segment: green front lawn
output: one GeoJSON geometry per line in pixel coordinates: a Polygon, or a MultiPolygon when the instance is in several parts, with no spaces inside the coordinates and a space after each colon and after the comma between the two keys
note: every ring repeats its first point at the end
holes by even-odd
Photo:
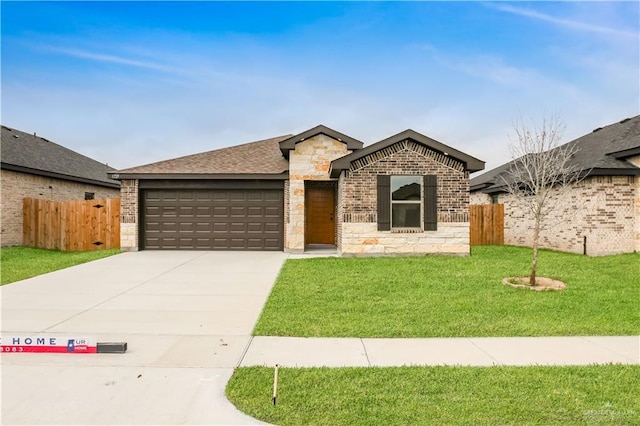
{"type": "Polygon", "coordinates": [[[1,263],[0,276],[0,285],[6,284],[87,262],[120,253],[120,250],[100,250],[84,252],[69,252],[23,247],[9,247],[0,249],[0,259],[1,263]]]}
{"type": "Polygon", "coordinates": [[[640,366],[604,365],[598,366],[564,367],[435,367],[280,369],[277,404],[271,404],[273,368],[257,367],[237,369],[227,386],[226,393],[231,402],[242,411],[265,422],[281,425],[505,425],[584,425],[588,424],[625,425],[640,425],[640,366]]]}
{"type": "Polygon", "coordinates": [[[297,336],[374,337],[552,336],[557,335],[640,335],[640,254],[631,254],[593,258],[580,255],[548,251],[540,251],[539,275],[567,282],[566,290],[541,292],[511,288],[500,284],[505,276],[528,276],[531,253],[530,249],[506,246],[473,247],[470,257],[441,256],[380,258],[321,258],[286,261],[254,331],[255,335],[297,336]]]}

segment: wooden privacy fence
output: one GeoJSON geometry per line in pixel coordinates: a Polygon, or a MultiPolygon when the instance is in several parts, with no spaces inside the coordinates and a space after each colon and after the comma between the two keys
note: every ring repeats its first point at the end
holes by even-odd
{"type": "Polygon", "coordinates": [[[111,199],[58,201],[30,198],[23,198],[23,246],[51,249],[58,249],[64,251],[87,251],[105,249],[120,248],[120,199],[115,198],[111,199]]]}
{"type": "Polygon", "coordinates": [[[504,244],[504,204],[489,204],[487,205],[470,205],[470,245],[500,245],[504,244]]]}

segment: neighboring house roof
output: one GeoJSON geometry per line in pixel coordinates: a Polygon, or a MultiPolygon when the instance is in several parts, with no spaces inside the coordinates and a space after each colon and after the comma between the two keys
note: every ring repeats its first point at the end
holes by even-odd
{"type": "Polygon", "coordinates": [[[41,137],[4,126],[1,128],[0,162],[2,169],[67,180],[115,188],[120,188],[120,182],[108,178],[107,173],[116,170],[111,167],[41,137]]]}
{"type": "Polygon", "coordinates": [[[280,149],[287,159],[289,156],[289,151],[295,149],[295,144],[319,134],[324,134],[346,144],[348,150],[357,150],[363,147],[363,143],[360,141],[322,125],[319,125],[315,127],[299,134],[290,137],[280,142],[280,149]]]}
{"type": "Polygon", "coordinates": [[[288,171],[288,163],[280,150],[280,142],[291,137],[291,134],[244,144],[186,156],[121,170],[111,175],[117,179],[142,177],[146,179],[161,178],[169,175],[173,178],[187,177],[192,178],[196,175],[204,178],[208,177],[251,178],[285,178],[288,171]]]}
{"type": "MultiPolygon", "coordinates": [[[[589,171],[588,175],[598,176],[617,175],[640,175],[640,169],[629,162],[625,161],[626,158],[640,154],[640,115],[603,127],[595,129],[590,133],[574,140],[565,145],[576,145],[578,149],[571,162],[571,166],[582,171],[589,171]]],[[[471,192],[481,190],[486,193],[499,192],[503,191],[504,180],[507,176],[508,170],[513,161],[512,161],[471,179],[471,192]]]]}
{"type": "Polygon", "coordinates": [[[472,172],[478,171],[484,169],[484,162],[478,159],[461,152],[444,144],[410,129],[402,132],[335,160],[331,164],[331,177],[335,178],[339,176],[342,170],[348,170],[352,162],[397,143],[409,139],[423,145],[428,148],[435,151],[451,157],[465,164],[465,170],[472,172]]]}

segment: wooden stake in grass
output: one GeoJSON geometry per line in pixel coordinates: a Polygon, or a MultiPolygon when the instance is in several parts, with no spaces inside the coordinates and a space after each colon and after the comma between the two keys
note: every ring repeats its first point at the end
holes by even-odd
{"type": "Polygon", "coordinates": [[[278,370],[279,366],[280,365],[276,364],[274,369],[274,373],[273,392],[272,400],[274,407],[276,404],[277,393],[278,377],[278,370]]]}

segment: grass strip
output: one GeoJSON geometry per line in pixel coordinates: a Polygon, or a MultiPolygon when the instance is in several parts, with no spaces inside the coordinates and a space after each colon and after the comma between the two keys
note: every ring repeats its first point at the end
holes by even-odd
{"type": "Polygon", "coordinates": [[[569,424],[574,425],[640,425],[640,366],[616,365],[596,365],[592,366],[548,367],[408,367],[386,368],[280,368],[277,405],[271,403],[273,369],[264,367],[238,368],[227,385],[226,395],[237,408],[251,416],[268,423],[282,425],[466,425],[470,424],[531,425],[569,424]]]}
{"type": "Polygon", "coordinates": [[[0,271],[0,285],[6,284],[40,275],[113,255],[122,252],[116,249],[110,250],[99,250],[83,252],[69,252],[26,247],[8,247],[0,249],[1,270],[0,271]]]}
{"type": "Polygon", "coordinates": [[[596,258],[544,250],[540,252],[539,275],[563,281],[568,285],[563,291],[536,292],[502,285],[503,277],[528,275],[531,249],[506,246],[473,247],[470,257],[439,256],[362,258],[324,258],[287,260],[254,330],[255,335],[297,336],[306,337],[448,337],[598,335],[635,335],[640,333],[640,282],[638,278],[640,254],[628,254],[596,258]]]}

